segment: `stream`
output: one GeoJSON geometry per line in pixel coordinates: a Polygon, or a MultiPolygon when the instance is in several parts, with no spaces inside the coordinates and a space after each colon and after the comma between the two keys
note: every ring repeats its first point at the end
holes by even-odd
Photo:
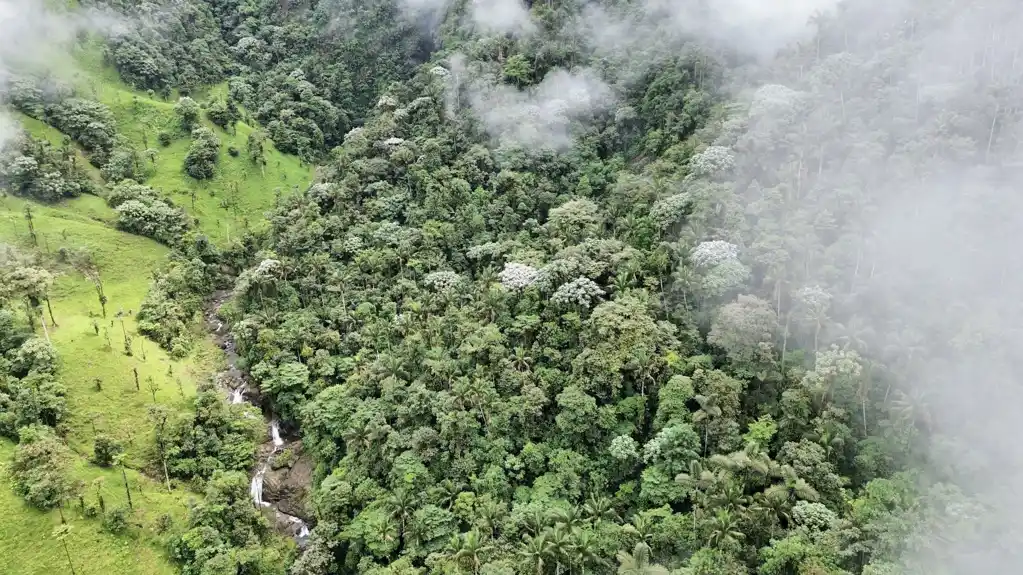
{"type": "MultiPolygon", "coordinates": [[[[238,404],[248,402],[261,409],[258,394],[250,387],[248,378],[237,366],[239,358],[233,338],[222,321],[217,318],[218,309],[230,295],[229,290],[215,292],[205,315],[206,323],[217,345],[224,351],[228,366],[226,370],[217,375],[217,381],[226,390],[230,404],[238,404]]],[[[254,504],[258,507],[272,509],[275,515],[275,522],[278,530],[290,535],[301,545],[305,544],[310,533],[308,524],[302,518],[282,512],[274,503],[263,500],[265,475],[271,470],[274,457],[289,444],[281,435],[279,422],[271,413],[267,418],[270,449],[257,466],[252,476],[249,492],[254,504]]]]}

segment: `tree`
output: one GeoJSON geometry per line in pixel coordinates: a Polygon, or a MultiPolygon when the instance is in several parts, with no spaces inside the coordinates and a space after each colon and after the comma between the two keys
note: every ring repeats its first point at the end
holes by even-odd
{"type": "MultiPolygon", "coordinates": [[[[157,448],[157,452],[164,472],[167,489],[171,492],[171,485],[167,463],[168,459],[168,452],[171,447],[169,444],[170,440],[168,436],[167,425],[171,415],[169,409],[165,406],[153,404],[147,407],[147,413],[150,420],[154,424],[155,443],[157,448]]],[[[154,392],[154,403],[155,401],[155,390],[154,392]]],[[[152,380],[151,376],[148,380],[152,380]]]]}
{"type": "Polygon", "coordinates": [[[666,575],[670,572],[665,567],[655,564],[650,561],[651,551],[649,546],[643,542],[638,542],[635,546],[631,554],[623,550],[618,552],[617,557],[619,564],[617,571],[619,575],[666,575]]]}
{"type": "Polygon", "coordinates": [[[174,107],[175,113],[178,117],[181,128],[187,133],[192,132],[199,120],[200,108],[198,104],[191,98],[187,96],[182,96],[174,107]]]}
{"type": "Polygon", "coordinates": [[[157,402],[156,393],[159,389],[159,383],[151,375],[146,377],[147,388],[151,393],[154,404],[157,402]]]}
{"type": "Polygon", "coordinates": [[[121,471],[129,508],[133,510],[133,503],[126,473],[125,456],[122,452],[113,457],[113,464],[119,467],[121,471]]]}
{"type": "Polygon", "coordinates": [[[265,154],[265,142],[267,137],[265,132],[261,130],[255,130],[247,136],[246,145],[247,156],[250,162],[254,165],[258,165],[265,177],[265,167],[266,163],[265,154]]]}
{"type": "Polygon", "coordinates": [[[23,214],[28,226],[29,234],[34,246],[38,246],[38,238],[35,230],[33,213],[30,205],[26,204],[24,207],[23,214]]]}
{"type": "Polygon", "coordinates": [[[15,266],[0,270],[0,278],[7,282],[16,294],[24,298],[29,325],[34,327],[35,323],[34,318],[38,315],[48,341],[49,335],[45,318],[39,309],[42,303],[46,301],[49,311],[52,325],[56,326],[49,303],[49,291],[53,282],[53,275],[46,270],[27,266],[15,266]]]}
{"type": "Polygon", "coordinates": [[[488,552],[492,550],[491,546],[484,543],[476,531],[472,531],[462,534],[453,539],[452,546],[455,550],[452,559],[457,563],[463,565],[468,565],[474,575],[478,575],[485,556],[488,552]]]}
{"type": "Polygon", "coordinates": [[[102,467],[108,467],[112,465],[117,457],[123,452],[123,447],[120,442],[105,434],[97,434],[94,438],[94,449],[93,462],[102,467]]]}
{"type": "Polygon", "coordinates": [[[92,282],[99,302],[101,306],[102,317],[106,319],[106,305],[108,300],[105,294],[101,274],[90,253],[83,249],[77,252],[72,261],[76,269],[92,282]]]}
{"type": "Polygon", "coordinates": [[[212,131],[204,127],[199,127],[192,130],[192,143],[184,161],[184,170],[190,176],[198,180],[214,178],[219,157],[220,141],[212,131]]]}
{"type": "Polygon", "coordinates": [[[71,575],[76,575],[76,573],[67,542],[71,532],[71,526],[68,524],[63,524],[53,528],[52,537],[61,543],[65,553],[68,562],[71,575]]]}
{"type": "Polygon", "coordinates": [[[739,295],[736,301],[720,308],[708,334],[707,341],[724,349],[730,359],[740,366],[753,365],[755,361],[765,356],[769,351],[777,321],[776,316],[769,303],[754,296],[739,295]]]}
{"type": "Polygon", "coordinates": [[[52,508],[61,504],[71,490],[70,470],[71,456],[70,450],[65,446],[49,427],[36,424],[18,429],[20,440],[15,452],[11,468],[15,491],[24,498],[29,504],[42,509],[52,508]]]}
{"type": "Polygon", "coordinates": [[[717,418],[722,416],[722,410],[714,396],[696,395],[694,398],[700,407],[693,415],[693,422],[698,425],[704,428],[704,447],[705,453],[709,446],[709,441],[708,437],[710,428],[710,422],[717,418]]]}

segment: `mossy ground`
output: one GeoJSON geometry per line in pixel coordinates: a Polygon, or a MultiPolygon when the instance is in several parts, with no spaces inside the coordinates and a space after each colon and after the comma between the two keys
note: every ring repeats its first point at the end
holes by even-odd
{"type": "MultiPolygon", "coordinates": [[[[222,352],[207,338],[198,337],[193,354],[182,360],[171,359],[159,346],[137,334],[134,317],[149,287],[153,273],[165,260],[169,249],[149,239],[115,230],[115,214],[100,197],[86,196],[48,206],[13,197],[0,198],[0,250],[8,246],[23,253],[36,253],[57,276],[51,295],[56,323],[48,333],[61,358],[60,376],[69,391],[68,443],[77,454],[74,476],[88,485],[85,502],[96,504],[95,480],[102,477],[102,493],[108,509],[127,504],[120,472],[90,464],[95,434],[105,432],[126,445],[128,465],[137,468],[144,465],[151,426],[145,408],[155,400],[179,413],[189,409],[198,382],[210,376],[223,362],[222,352]],[[58,257],[62,248],[88,250],[99,268],[107,301],[107,318],[103,318],[94,285],[58,257]],[[30,205],[37,242],[32,242],[23,210],[30,205]],[[124,332],[131,336],[131,354],[126,353],[124,332]],[[136,390],[134,370],[138,372],[139,386],[136,390]]],[[[283,155],[267,144],[265,171],[246,159],[246,138],[255,129],[241,122],[231,134],[202,120],[217,133],[222,145],[217,178],[203,183],[184,175],[183,164],[191,139],[178,127],[173,98],[164,101],[128,88],[103,64],[95,45],[78,51],[71,74],[82,95],[106,103],[114,113],[119,133],[129,137],[137,149],[154,148],[159,152],[147,184],[160,189],[198,220],[200,229],[220,245],[251,227],[265,224],[263,213],[272,205],[274,196],[308,184],[313,170],[294,157],[283,155]],[[162,130],[174,135],[170,145],[162,148],[156,139],[162,130]],[[227,150],[232,146],[241,152],[233,158],[227,150]]],[[[187,516],[187,500],[200,497],[182,485],[169,492],[163,484],[129,468],[128,476],[136,509],[134,520],[138,525],[128,534],[116,536],[102,531],[99,519],[85,519],[78,509],[64,511],[73,528],[68,542],[77,573],[163,575],[178,572],[160,545],[163,540],[152,529],[157,517],[167,513],[180,522],[187,516]]],[[[57,511],[42,512],[27,506],[10,488],[6,469],[15,445],[0,440],[0,572],[21,575],[69,572],[62,546],[50,534],[60,520],[57,511]]],[[[42,122],[18,116],[28,132],[59,145],[64,135],[42,122]]],[[[221,97],[226,87],[218,86],[194,98],[221,97]]],[[[89,168],[98,181],[100,171],[89,168]]]]}

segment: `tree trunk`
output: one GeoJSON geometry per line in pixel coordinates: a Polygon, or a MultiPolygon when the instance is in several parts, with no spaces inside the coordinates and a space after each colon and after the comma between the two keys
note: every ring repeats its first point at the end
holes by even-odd
{"type": "Polygon", "coordinates": [[[986,149],[985,158],[985,163],[989,162],[992,147],[998,118],[1001,108],[1000,102],[996,107],[996,108],[989,132],[989,136],[986,149]]]}
{"type": "Polygon", "coordinates": [[[133,504],[127,479],[124,465],[122,462],[121,466],[122,474],[127,497],[130,510],[133,509],[133,504]]]}
{"type": "Polygon", "coordinates": [[[35,329],[34,313],[31,305],[27,299],[25,300],[26,314],[30,325],[30,329],[34,331],[35,329]]]}
{"type": "Polygon", "coordinates": [[[69,564],[70,572],[71,570],[71,575],[76,575],[76,572],[74,568],[72,560],[66,541],[62,540],[62,544],[64,548],[69,564]]]}
{"type": "Polygon", "coordinates": [[[46,338],[47,343],[51,343],[49,334],[47,326],[45,322],[45,316],[40,312],[40,320],[41,326],[44,332],[45,340],[46,338]]]}
{"type": "Polygon", "coordinates": [[[58,325],[54,318],[51,303],[49,298],[47,297],[45,300],[51,323],[52,327],[58,327],[58,325]]]}
{"type": "Polygon", "coordinates": [[[165,475],[165,479],[168,492],[172,491],[167,464],[166,458],[165,454],[162,458],[162,462],[163,468],[165,475]]]}

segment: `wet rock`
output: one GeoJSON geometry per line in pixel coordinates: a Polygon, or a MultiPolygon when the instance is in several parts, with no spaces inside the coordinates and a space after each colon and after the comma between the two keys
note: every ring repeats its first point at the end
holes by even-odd
{"type": "Polygon", "coordinates": [[[314,465],[312,460],[306,455],[300,453],[292,458],[289,465],[269,470],[264,477],[263,490],[263,500],[270,502],[282,512],[308,520],[309,514],[306,508],[314,465]]]}

